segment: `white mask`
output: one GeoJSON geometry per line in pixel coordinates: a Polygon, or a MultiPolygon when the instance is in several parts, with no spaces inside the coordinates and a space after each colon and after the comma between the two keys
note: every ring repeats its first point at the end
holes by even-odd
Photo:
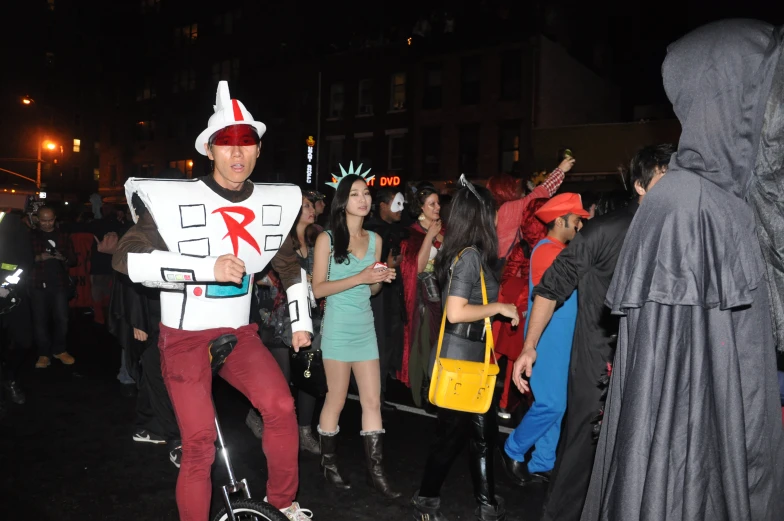
{"type": "Polygon", "coordinates": [[[398,192],[395,196],[390,205],[390,212],[397,212],[402,211],[404,207],[404,203],[405,199],[402,193],[398,192]]]}

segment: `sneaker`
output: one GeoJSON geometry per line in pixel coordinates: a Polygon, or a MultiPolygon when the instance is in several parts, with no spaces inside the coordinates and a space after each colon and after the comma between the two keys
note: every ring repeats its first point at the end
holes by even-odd
{"type": "Polygon", "coordinates": [[[182,445],[179,445],[172,450],[171,450],[169,454],[169,458],[173,465],[179,469],[181,465],[182,451],[182,445]]]}
{"type": "Polygon", "coordinates": [[[61,361],[64,365],[73,365],[75,362],[75,358],[66,351],[62,353],[54,355],[54,358],[56,358],[61,361]]]}
{"type": "Polygon", "coordinates": [[[26,398],[24,393],[19,386],[16,381],[10,381],[5,383],[5,388],[9,397],[14,404],[22,405],[26,402],[26,398]]]}
{"type": "Polygon", "coordinates": [[[247,416],[245,422],[247,426],[253,433],[256,438],[261,439],[262,437],[264,427],[263,424],[262,419],[258,413],[255,409],[250,409],[247,416]]]}
{"type": "Polygon", "coordinates": [[[49,357],[45,356],[39,356],[38,360],[35,365],[36,368],[47,368],[51,363],[49,357]]]}
{"type": "Polygon", "coordinates": [[[313,518],[313,512],[307,509],[302,509],[297,502],[293,502],[291,506],[285,509],[280,510],[289,520],[294,521],[308,521],[313,518]]]}
{"type": "Polygon", "coordinates": [[[510,413],[504,408],[498,407],[497,411],[497,415],[500,420],[505,421],[509,421],[511,418],[511,413],[510,413]]]}
{"type": "Polygon", "coordinates": [[[160,436],[156,434],[150,432],[144,429],[140,429],[134,433],[133,437],[133,441],[139,442],[143,442],[155,444],[165,444],[166,440],[160,436]]]}

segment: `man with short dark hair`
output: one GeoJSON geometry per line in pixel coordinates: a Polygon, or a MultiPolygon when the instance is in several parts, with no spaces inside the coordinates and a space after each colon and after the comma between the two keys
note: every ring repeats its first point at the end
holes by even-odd
{"type": "Polygon", "coordinates": [[[530,309],[528,328],[522,352],[513,371],[515,384],[523,391],[529,388],[528,383],[521,379],[521,374],[531,375],[540,339],[558,304],[564,303],[577,288],[577,317],[572,345],[567,390],[567,411],[561,434],[561,440],[551,481],[548,501],[545,506],[543,520],[579,521],[588,486],[595,454],[594,428],[602,407],[602,395],[607,386],[600,383],[606,377],[614,348],[619,322],[612,316],[604,301],[626,233],[640,202],[646,194],[664,175],[674,148],[670,143],[642,148],[632,160],[630,167],[630,183],[638,198],[627,207],[589,220],[578,235],[555,260],[533,291],[533,304],[530,309]]]}
{"type": "Polygon", "coordinates": [[[55,228],[56,216],[54,210],[49,207],[41,207],[38,211],[39,230],[32,232],[32,242],[35,264],[30,295],[33,323],[33,338],[38,350],[39,358],[34,367],[45,368],[50,365],[52,356],[66,365],[72,365],[76,360],[66,351],[66,340],[69,316],[70,283],[68,268],[76,264],[76,258],[69,235],[55,228]]]}
{"type": "MultiPolygon", "coordinates": [[[[385,401],[388,376],[395,373],[402,365],[403,327],[405,319],[402,284],[399,277],[377,294],[371,298],[376,334],[378,341],[382,399],[381,397],[382,410],[391,411],[395,408],[385,401]]],[[[377,190],[374,202],[374,215],[364,222],[365,229],[376,232],[383,240],[381,259],[391,268],[397,269],[400,263],[400,242],[409,234],[400,224],[404,203],[403,194],[392,188],[385,187],[377,190]]]]}

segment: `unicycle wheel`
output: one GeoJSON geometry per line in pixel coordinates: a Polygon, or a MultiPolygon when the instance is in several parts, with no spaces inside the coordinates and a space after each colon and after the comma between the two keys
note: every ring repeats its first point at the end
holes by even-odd
{"type": "MultiPolygon", "coordinates": [[[[240,499],[242,500],[232,501],[232,510],[237,521],[288,521],[287,517],[271,505],[263,501],[252,499],[240,499]]],[[[230,517],[225,507],[214,516],[213,521],[230,521],[230,517]]]]}

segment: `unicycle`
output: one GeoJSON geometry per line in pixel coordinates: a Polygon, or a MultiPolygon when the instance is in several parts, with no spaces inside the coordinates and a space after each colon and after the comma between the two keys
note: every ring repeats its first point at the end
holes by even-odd
{"type": "MultiPolygon", "coordinates": [[[[213,521],[288,521],[287,517],[267,502],[252,498],[246,478],[236,480],[216,410],[215,415],[215,424],[219,449],[226,467],[229,483],[221,487],[224,507],[213,517],[213,521]],[[243,493],[244,498],[231,501],[230,494],[243,493]]],[[[227,358],[233,350],[237,342],[236,336],[227,334],[221,336],[209,343],[209,349],[211,368],[214,376],[218,373],[227,358]]],[[[213,406],[215,411],[214,399],[213,406]]]]}

